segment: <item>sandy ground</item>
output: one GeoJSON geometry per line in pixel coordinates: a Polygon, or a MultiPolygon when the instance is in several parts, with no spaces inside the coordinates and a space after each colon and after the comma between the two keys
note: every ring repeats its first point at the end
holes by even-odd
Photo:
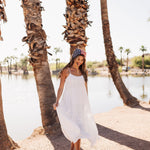
{"type": "MultiPolygon", "coordinates": [[[[126,106],[118,107],[115,108],[110,111],[105,113],[101,113],[94,115],[94,118],[96,122],[101,140],[98,144],[97,146],[97,150],[150,150],[150,105],[146,104],[147,103],[142,103],[140,107],[132,108],[126,106]]],[[[39,134],[33,137],[34,136],[32,136],[22,141],[18,141],[18,143],[21,148],[15,150],[70,150],[70,142],[61,134],[54,137],[49,137],[45,135],[39,135],[39,134]]],[[[91,150],[89,147],[90,142],[86,139],[82,139],[81,142],[81,150],[91,150]]]]}

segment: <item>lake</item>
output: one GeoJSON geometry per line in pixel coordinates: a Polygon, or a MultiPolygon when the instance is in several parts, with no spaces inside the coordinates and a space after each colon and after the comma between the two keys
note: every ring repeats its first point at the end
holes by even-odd
{"type": "MultiPolygon", "coordinates": [[[[3,104],[4,115],[8,132],[9,135],[16,141],[22,140],[26,138],[32,134],[33,130],[41,125],[41,119],[39,103],[34,77],[31,75],[26,76],[16,75],[1,75],[3,104]]],[[[89,76],[88,80],[89,102],[90,100],[91,109],[93,114],[110,111],[112,108],[123,105],[122,100],[115,87],[113,83],[111,78],[107,77],[94,76],[94,77],[89,76]]],[[[127,88],[128,88],[132,95],[143,101],[150,101],[150,77],[141,77],[123,76],[122,78],[127,88]]],[[[54,76],[52,78],[55,90],[56,93],[59,85],[59,80],[54,76]]]]}

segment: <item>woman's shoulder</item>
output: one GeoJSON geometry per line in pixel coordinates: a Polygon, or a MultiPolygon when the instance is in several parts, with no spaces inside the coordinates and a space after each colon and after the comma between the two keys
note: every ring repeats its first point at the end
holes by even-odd
{"type": "Polygon", "coordinates": [[[64,69],[63,70],[61,74],[62,76],[67,77],[68,76],[70,72],[70,68],[68,67],[64,69]]]}
{"type": "Polygon", "coordinates": [[[68,67],[64,69],[63,72],[67,74],[70,72],[70,68],[68,67]]]}

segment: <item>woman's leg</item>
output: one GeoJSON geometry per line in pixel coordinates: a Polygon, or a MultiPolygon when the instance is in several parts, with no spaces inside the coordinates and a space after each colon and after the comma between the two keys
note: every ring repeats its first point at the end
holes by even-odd
{"type": "Polygon", "coordinates": [[[69,150],[74,150],[74,144],[75,143],[71,142],[71,149],[69,150]]]}
{"type": "Polygon", "coordinates": [[[78,150],[80,150],[80,139],[73,145],[75,145],[75,149],[78,150]]]}
{"type": "Polygon", "coordinates": [[[78,146],[80,150],[81,140],[82,139],[79,139],[78,146]]]}

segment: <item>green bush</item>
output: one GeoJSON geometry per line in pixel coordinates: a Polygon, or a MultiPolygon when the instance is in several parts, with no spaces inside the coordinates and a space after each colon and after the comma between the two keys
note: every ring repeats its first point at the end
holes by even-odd
{"type": "MultiPolygon", "coordinates": [[[[137,57],[133,57],[132,60],[132,65],[133,67],[137,67],[142,68],[142,57],[140,56],[135,56],[137,57]]],[[[145,68],[150,68],[150,56],[145,56],[144,59],[144,63],[145,65],[144,64],[145,68]]]]}
{"type": "Polygon", "coordinates": [[[88,68],[92,68],[93,64],[93,62],[89,61],[86,63],[87,67],[88,68]]]}
{"type": "Polygon", "coordinates": [[[102,67],[105,65],[103,64],[105,63],[101,62],[93,61],[95,62],[89,61],[86,62],[87,68],[93,69],[97,68],[102,67]]]}
{"type": "Polygon", "coordinates": [[[142,66],[142,60],[141,56],[137,56],[133,58],[132,59],[132,65],[133,67],[137,67],[141,68],[142,66]]]}

